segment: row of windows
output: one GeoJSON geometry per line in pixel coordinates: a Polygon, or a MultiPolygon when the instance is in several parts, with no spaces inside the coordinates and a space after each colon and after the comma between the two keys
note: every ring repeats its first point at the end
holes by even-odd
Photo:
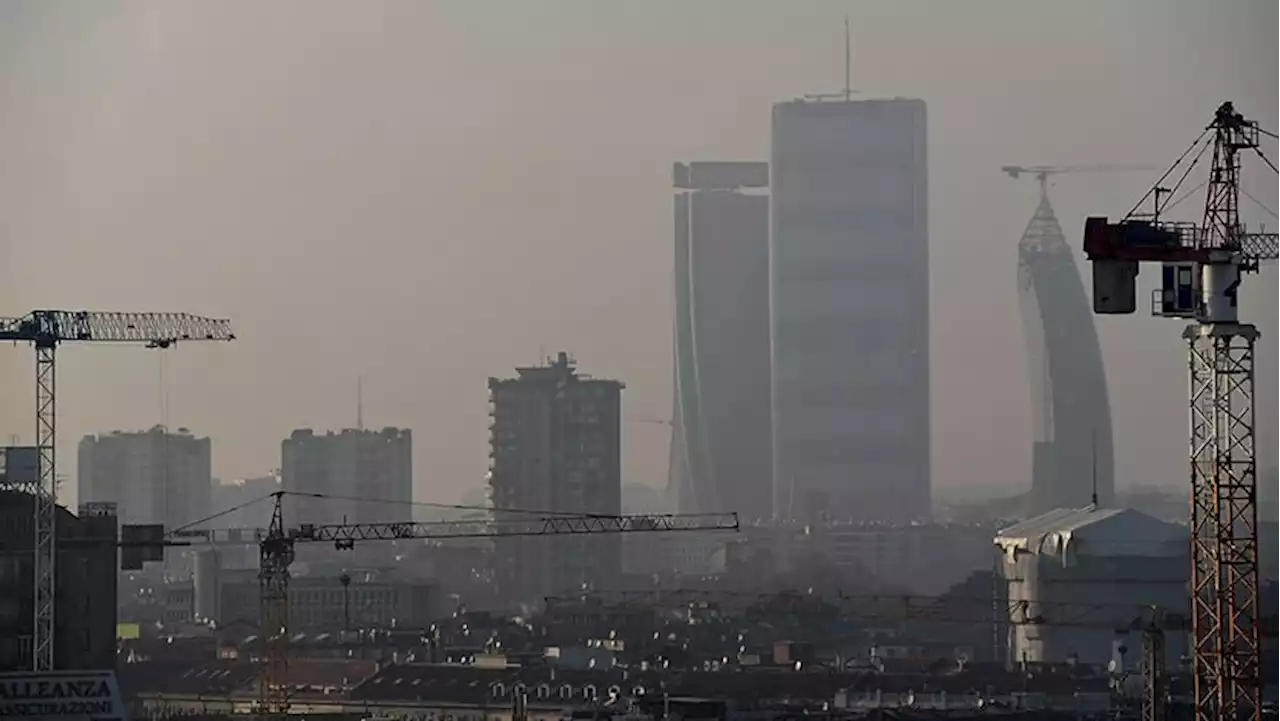
{"type": "Polygon", "coordinates": [[[784,410],[791,409],[820,408],[828,406],[841,407],[859,405],[873,406],[891,402],[887,399],[895,399],[897,407],[914,396],[928,397],[928,366],[924,362],[915,368],[908,368],[901,364],[897,367],[904,373],[879,375],[867,372],[847,373],[833,377],[779,375],[774,382],[774,404],[784,410]]]}
{"type": "Polygon", "coordinates": [[[881,245],[870,248],[856,247],[806,247],[802,245],[797,249],[781,249],[775,254],[773,272],[775,278],[783,285],[828,281],[854,285],[883,279],[920,279],[927,282],[928,265],[907,247],[900,245],[881,245]]]}
{"type": "Polygon", "coordinates": [[[776,385],[784,394],[788,388],[808,386],[842,386],[846,378],[857,377],[895,389],[927,383],[928,358],[926,349],[891,345],[855,344],[839,341],[835,334],[828,333],[826,344],[813,343],[803,350],[810,352],[794,352],[801,349],[789,350],[786,341],[778,340],[774,376],[776,385]]]}
{"type": "Polygon", "coordinates": [[[784,251],[807,238],[830,238],[832,243],[860,247],[871,247],[875,245],[923,245],[927,237],[924,215],[913,205],[880,206],[863,203],[839,203],[834,200],[812,198],[779,206],[774,213],[775,238],[773,248],[784,251]]]}
{"type": "Polygon", "coordinates": [[[789,320],[828,319],[839,322],[874,324],[878,322],[894,322],[911,317],[913,311],[923,306],[926,301],[908,285],[888,279],[883,281],[847,286],[829,282],[798,284],[790,284],[778,289],[774,303],[774,313],[780,328],[784,328],[789,320]]]}
{"type": "Polygon", "coordinates": [[[880,403],[875,405],[817,408],[808,408],[804,412],[778,413],[777,435],[784,443],[788,439],[828,439],[834,442],[849,443],[860,446],[884,444],[892,445],[917,433],[921,424],[927,422],[927,417],[920,417],[899,405],[890,405],[892,399],[887,397],[880,403]]]}
{"type": "Polygon", "coordinates": [[[804,368],[809,361],[819,362],[824,358],[834,358],[844,366],[842,374],[865,370],[867,363],[875,364],[875,355],[888,355],[896,363],[902,363],[904,356],[911,355],[927,359],[928,345],[928,317],[926,312],[904,312],[891,319],[851,316],[818,315],[783,317],[780,309],[774,325],[773,338],[776,371],[785,374],[788,367],[804,368]]]}
{"type": "Polygon", "coordinates": [[[778,460],[780,468],[789,469],[786,477],[794,475],[795,469],[801,469],[800,477],[839,479],[882,478],[887,481],[900,480],[908,470],[920,466],[920,454],[928,455],[928,448],[919,443],[910,443],[911,439],[899,439],[899,444],[889,444],[882,441],[856,443],[849,439],[812,439],[781,442],[778,447],[778,460]]]}

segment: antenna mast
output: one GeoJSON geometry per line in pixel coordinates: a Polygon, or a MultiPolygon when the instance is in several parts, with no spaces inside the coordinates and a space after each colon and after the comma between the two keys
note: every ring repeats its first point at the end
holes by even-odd
{"type": "Polygon", "coordinates": [[[357,430],[364,431],[363,414],[362,378],[363,376],[357,376],[357,413],[356,424],[357,430]]]}
{"type": "Polygon", "coordinates": [[[846,102],[850,101],[852,93],[851,82],[851,48],[850,25],[848,15],[844,20],[844,80],[843,95],[846,102]]]}
{"type": "Polygon", "coordinates": [[[1098,505],[1098,485],[1097,462],[1096,429],[1091,429],[1091,480],[1092,484],[1091,503],[1095,510],[1098,505]]]}

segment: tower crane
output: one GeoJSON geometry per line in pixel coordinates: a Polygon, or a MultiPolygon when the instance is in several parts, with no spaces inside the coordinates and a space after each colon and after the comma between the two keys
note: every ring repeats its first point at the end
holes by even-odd
{"type": "Polygon", "coordinates": [[[282,717],[288,711],[287,670],[289,566],[293,562],[295,545],[299,543],[332,542],[338,550],[350,550],[359,541],[459,538],[706,531],[738,531],[739,523],[737,513],[693,514],[584,515],[534,515],[496,520],[335,524],[301,524],[293,529],[285,527],[282,510],[282,499],[288,492],[273,492],[274,504],[270,525],[260,542],[260,633],[263,645],[262,670],[259,686],[260,713],[273,717],[282,717]]]}
{"type": "Polygon", "coordinates": [[[1127,172],[1159,170],[1159,167],[1137,164],[1081,164],[1079,165],[1034,165],[1030,166],[1010,165],[1001,166],[1001,171],[1011,178],[1018,179],[1025,175],[1033,176],[1039,183],[1043,195],[1047,190],[1049,177],[1062,174],[1127,172]]]}
{"type": "Polygon", "coordinates": [[[56,348],[64,342],[101,342],[142,344],[149,348],[165,349],[180,341],[230,341],[234,339],[229,321],[176,313],[145,313],[37,310],[20,317],[0,318],[0,341],[28,343],[34,346],[36,357],[36,408],[35,483],[5,480],[9,490],[29,490],[33,496],[34,530],[34,609],[32,645],[33,667],[36,671],[53,670],[54,660],[57,475],[56,464],[56,348]]]}
{"type": "Polygon", "coordinates": [[[1136,280],[1141,262],[1162,264],[1162,286],[1153,297],[1153,315],[1192,320],[1183,333],[1189,349],[1190,385],[1190,507],[1193,660],[1196,719],[1261,719],[1261,651],[1254,425],[1254,348],[1259,335],[1255,326],[1238,321],[1238,291],[1245,273],[1259,271],[1261,261],[1277,259],[1277,233],[1247,233],[1239,214],[1241,155],[1248,150],[1259,156],[1274,173],[1276,166],[1260,149],[1260,135],[1277,136],[1242,116],[1229,101],[1217,108],[1211,123],[1126,216],[1115,223],[1104,217],[1089,217],[1085,223],[1084,250],[1093,267],[1094,313],[1129,314],[1136,311],[1136,280]],[[1199,223],[1169,221],[1164,215],[1174,194],[1211,148],[1204,213],[1199,223]],[[1148,199],[1152,200],[1149,212],[1139,210],[1148,199]]]}

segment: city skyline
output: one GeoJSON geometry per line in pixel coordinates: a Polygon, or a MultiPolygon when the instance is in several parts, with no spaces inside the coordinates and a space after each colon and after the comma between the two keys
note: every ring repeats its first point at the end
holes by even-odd
{"type": "MultiPolygon", "coordinates": [[[[485,378],[544,347],[573,346],[585,363],[626,380],[635,415],[664,417],[671,399],[670,159],[751,158],[765,154],[771,103],[841,85],[841,18],[852,16],[854,84],[870,97],[912,95],[930,102],[931,198],[933,249],[933,473],[938,489],[993,487],[1014,493],[1027,487],[1031,426],[1023,346],[1009,271],[1031,193],[1011,190],[997,170],[1007,162],[1162,161],[1177,154],[1225,95],[1266,127],[1275,127],[1274,79],[1256,12],[1275,8],[1247,3],[1212,12],[1194,3],[1028,5],[977,0],[964,8],[816,2],[786,14],[757,2],[732,33],[716,32],[723,4],[691,9],[660,4],[623,12],[567,3],[548,13],[506,9],[500,18],[482,2],[316,17],[314,35],[290,35],[292,11],[268,8],[250,33],[214,7],[101,3],[89,14],[46,3],[6,6],[0,29],[0,96],[24,113],[5,117],[0,143],[13,161],[0,170],[6,314],[41,307],[198,311],[234,319],[241,338],[233,347],[164,354],[170,425],[197,427],[220,442],[215,476],[251,477],[274,465],[278,439],[297,426],[336,427],[353,422],[355,378],[364,376],[367,414],[387,424],[417,429],[417,491],[423,498],[450,501],[483,482],[485,378]],[[1237,55],[1200,61],[1171,49],[1228,38],[1237,55]],[[1170,45],[1136,54],[1130,40],[1138,30],[1161,32],[1170,45]],[[570,61],[604,42],[612,49],[589,67],[570,61]],[[560,310],[551,315],[518,300],[537,297],[560,310]],[[1117,116],[1148,118],[1140,127],[1115,125],[1117,116]],[[982,425],[967,422],[978,407],[989,416],[982,425]],[[465,80],[445,68],[468,67],[465,80]]],[[[1101,321],[1097,325],[1113,396],[1117,484],[1185,485],[1185,365],[1166,321],[1101,321]]],[[[137,354],[71,350],[61,356],[61,459],[73,457],[75,439],[94,428],[148,427],[161,419],[160,361],[137,354]]],[[[1055,189],[1055,207],[1073,253],[1085,214],[1124,213],[1154,178],[1122,175],[1055,189]]],[[[31,438],[29,354],[0,353],[0,432],[31,438]]],[[[1270,397],[1275,377],[1275,276],[1264,272],[1242,300],[1244,313],[1260,326],[1259,393],[1270,397]]],[[[626,480],[661,486],[667,471],[668,428],[627,428],[626,480]]],[[[1266,198],[1274,184],[1246,177],[1246,190],[1266,198]]],[[[1274,465],[1275,443],[1263,433],[1260,463],[1274,465]]],[[[1260,428],[1275,427],[1275,406],[1259,406],[1260,428]]]]}

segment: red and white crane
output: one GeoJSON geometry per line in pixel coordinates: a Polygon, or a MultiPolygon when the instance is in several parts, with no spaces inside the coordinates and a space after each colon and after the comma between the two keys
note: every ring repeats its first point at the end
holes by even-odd
{"type": "Polygon", "coordinates": [[[1083,250],[1092,262],[1095,313],[1130,314],[1136,310],[1136,278],[1141,262],[1162,264],[1162,287],[1154,295],[1153,314],[1191,320],[1183,334],[1189,346],[1190,386],[1190,434],[1192,627],[1196,720],[1261,719],[1261,665],[1254,390],[1254,350],[1259,330],[1238,318],[1238,292],[1245,273],[1257,272],[1262,261],[1277,259],[1277,234],[1247,232],[1239,214],[1241,161],[1246,152],[1256,155],[1274,172],[1277,166],[1261,151],[1260,136],[1277,137],[1238,113],[1230,102],[1222,104],[1200,136],[1124,219],[1113,223],[1103,216],[1086,219],[1083,250]],[[1203,217],[1199,223],[1170,221],[1166,216],[1179,189],[1209,151],[1211,156],[1203,217]],[[1150,199],[1150,211],[1139,210],[1150,199]]]}

